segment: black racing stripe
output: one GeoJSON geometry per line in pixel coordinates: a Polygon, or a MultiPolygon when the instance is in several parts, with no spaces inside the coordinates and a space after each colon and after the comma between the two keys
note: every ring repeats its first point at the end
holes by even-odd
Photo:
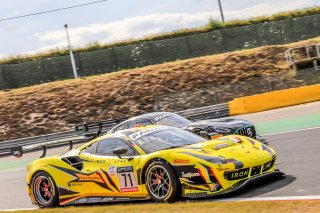
{"type": "Polygon", "coordinates": [[[265,145],[261,143],[262,147],[263,150],[268,152],[272,157],[273,155],[273,154],[271,150],[269,149],[270,148],[265,145]]]}
{"type": "Polygon", "coordinates": [[[104,173],[108,180],[108,181],[113,188],[115,188],[120,194],[120,192],[116,185],[111,178],[107,172],[102,169],[101,169],[103,173],[104,173]]]}
{"type": "Polygon", "coordinates": [[[65,188],[59,187],[58,188],[59,192],[59,196],[76,195],[81,193],[79,192],[73,191],[65,188]]]}
{"type": "Polygon", "coordinates": [[[51,166],[63,172],[75,177],[75,178],[79,178],[75,175],[77,174],[81,174],[82,173],[76,170],[73,170],[57,166],[49,164],[51,165],[49,166],[51,166]]]}
{"type": "Polygon", "coordinates": [[[141,171],[143,170],[139,169],[137,170],[138,184],[139,185],[141,185],[142,181],[141,180],[141,171]]]}
{"type": "MultiPolygon", "coordinates": [[[[113,191],[106,183],[102,183],[97,181],[91,180],[79,180],[79,178],[77,179],[69,182],[80,183],[94,183],[103,188],[108,190],[113,191]]],[[[84,173],[83,175],[85,175],[84,173]]]]}
{"type": "Polygon", "coordinates": [[[218,163],[222,163],[225,162],[225,159],[224,159],[220,157],[208,156],[197,154],[192,153],[188,152],[181,152],[181,153],[193,156],[194,157],[199,158],[208,162],[216,164],[218,163]]]}
{"type": "Polygon", "coordinates": [[[206,169],[209,176],[211,182],[213,183],[217,183],[217,181],[214,175],[215,174],[212,174],[210,167],[201,163],[199,164],[204,167],[206,169]]]}
{"type": "Polygon", "coordinates": [[[244,167],[243,163],[232,158],[226,159],[225,159],[222,157],[206,156],[198,154],[191,153],[187,152],[181,152],[181,153],[193,156],[194,157],[199,158],[206,161],[210,163],[216,164],[223,163],[221,164],[225,164],[229,162],[230,162],[234,164],[236,169],[239,169],[244,167]]]}
{"type": "MultiPolygon", "coordinates": [[[[199,187],[198,189],[197,185],[192,186],[187,184],[182,184],[183,189],[188,190],[186,189],[191,190],[197,190],[201,191],[206,192],[210,189],[209,188],[207,189],[206,190],[199,187]]],[[[205,185],[201,185],[202,187],[206,187],[207,188],[207,186],[205,185]]]]}
{"type": "Polygon", "coordinates": [[[81,158],[82,161],[85,162],[93,162],[93,161],[81,158]]]}
{"type": "Polygon", "coordinates": [[[244,167],[244,164],[242,162],[238,161],[233,158],[226,159],[227,162],[230,162],[234,164],[235,168],[236,169],[240,169],[244,167]]]}
{"type": "Polygon", "coordinates": [[[114,191],[105,183],[103,183],[94,181],[94,183],[105,189],[112,191],[114,191]]]}

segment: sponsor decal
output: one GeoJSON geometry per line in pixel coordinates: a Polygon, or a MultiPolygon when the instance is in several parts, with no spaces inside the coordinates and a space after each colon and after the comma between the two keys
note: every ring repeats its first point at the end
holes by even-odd
{"type": "Polygon", "coordinates": [[[95,163],[106,163],[108,161],[104,160],[95,160],[95,163]]]}
{"type": "Polygon", "coordinates": [[[79,179],[76,181],[82,181],[86,182],[91,181],[104,183],[105,182],[101,179],[100,175],[96,174],[98,173],[95,173],[87,175],[83,174],[85,175],[80,174],[76,174],[76,175],[79,179]]]}
{"type": "Polygon", "coordinates": [[[155,121],[157,122],[161,120],[166,117],[168,117],[172,114],[169,113],[168,113],[161,115],[154,118],[155,121]]]}
{"type": "Polygon", "coordinates": [[[76,203],[87,203],[88,202],[88,198],[81,198],[78,200],[74,202],[76,203]]]}
{"type": "Polygon", "coordinates": [[[188,164],[189,162],[189,160],[177,159],[175,159],[174,162],[176,164],[188,164]]]}
{"type": "Polygon", "coordinates": [[[225,174],[225,178],[228,180],[237,180],[242,179],[248,177],[249,173],[249,168],[244,168],[246,169],[241,169],[236,171],[230,172],[226,172],[225,174]]]}
{"type": "Polygon", "coordinates": [[[79,182],[70,182],[69,181],[68,186],[71,187],[83,186],[83,183],[79,182]]]}
{"type": "Polygon", "coordinates": [[[130,188],[121,188],[121,191],[124,192],[137,192],[138,191],[138,187],[132,187],[130,188]]]}
{"type": "Polygon", "coordinates": [[[199,173],[195,173],[189,172],[188,173],[182,172],[181,174],[183,175],[180,175],[184,178],[201,177],[200,176],[200,174],[199,173]]]}
{"type": "Polygon", "coordinates": [[[129,167],[118,167],[117,169],[117,173],[120,173],[133,172],[133,167],[131,166],[127,166],[129,167]]]}
{"type": "Polygon", "coordinates": [[[108,170],[108,173],[111,175],[115,175],[117,172],[117,167],[116,167],[113,165],[111,165],[108,170]]]}
{"type": "Polygon", "coordinates": [[[120,184],[120,188],[121,192],[136,192],[139,190],[134,172],[133,166],[128,166],[130,167],[119,167],[117,168],[118,178],[120,184]]]}
{"type": "Polygon", "coordinates": [[[160,130],[168,129],[168,127],[160,126],[162,127],[155,127],[141,130],[132,134],[128,135],[128,137],[132,140],[136,140],[148,134],[159,131],[160,130]]]}
{"type": "Polygon", "coordinates": [[[109,166],[112,162],[114,164],[121,163],[125,163],[128,161],[125,159],[112,159],[108,160],[95,160],[94,163],[103,164],[109,164],[109,166]]]}
{"type": "Polygon", "coordinates": [[[112,197],[105,197],[103,198],[102,199],[103,202],[107,201],[111,201],[115,199],[112,197]]]}
{"type": "Polygon", "coordinates": [[[131,200],[131,198],[125,197],[117,197],[116,200],[131,200]]]}

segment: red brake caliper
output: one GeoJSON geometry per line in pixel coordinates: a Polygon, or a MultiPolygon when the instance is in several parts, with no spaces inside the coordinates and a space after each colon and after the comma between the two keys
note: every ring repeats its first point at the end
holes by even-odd
{"type": "Polygon", "coordinates": [[[49,184],[43,183],[44,187],[43,186],[42,191],[46,192],[45,193],[44,196],[46,196],[46,197],[50,195],[51,195],[50,188],[51,186],[49,182],[49,184]]]}

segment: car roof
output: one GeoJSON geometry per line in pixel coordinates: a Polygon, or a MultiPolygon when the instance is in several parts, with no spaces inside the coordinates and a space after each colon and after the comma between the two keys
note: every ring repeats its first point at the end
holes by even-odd
{"type": "Polygon", "coordinates": [[[166,114],[174,114],[176,113],[168,112],[150,112],[152,113],[148,113],[136,116],[128,119],[124,121],[113,127],[112,128],[111,130],[115,129],[124,124],[128,122],[133,121],[137,119],[142,118],[152,119],[158,116],[160,116],[166,114]]]}
{"type": "Polygon", "coordinates": [[[102,139],[112,137],[127,137],[133,133],[138,132],[142,130],[151,129],[157,127],[164,127],[170,129],[176,129],[173,127],[161,125],[148,125],[146,126],[136,127],[128,129],[120,130],[116,132],[112,133],[109,133],[101,137],[102,139]]]}
{"type": "Polygon", "coordinates": [[[140,118],[147,118],[152,119],[152,118],[166,114],[174,114],[176,113],[168,112],[150,112],[152,113],[148,113],[136,116],[127,120],[127,121],[123,121],[125,122],[129,121],[130,120],[134,120],[140,118]]]}

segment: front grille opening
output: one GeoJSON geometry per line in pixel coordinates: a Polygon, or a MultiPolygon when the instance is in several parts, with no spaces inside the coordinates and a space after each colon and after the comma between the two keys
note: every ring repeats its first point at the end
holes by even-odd
{"type": "Polygon", "coordinates": [[[254,138],[256,137],[256,132],[254,126],[247,126],[249,127],[244,127],[240,129],[239,129],[234,133],[236,134],[249,137],[254,138]]]}

